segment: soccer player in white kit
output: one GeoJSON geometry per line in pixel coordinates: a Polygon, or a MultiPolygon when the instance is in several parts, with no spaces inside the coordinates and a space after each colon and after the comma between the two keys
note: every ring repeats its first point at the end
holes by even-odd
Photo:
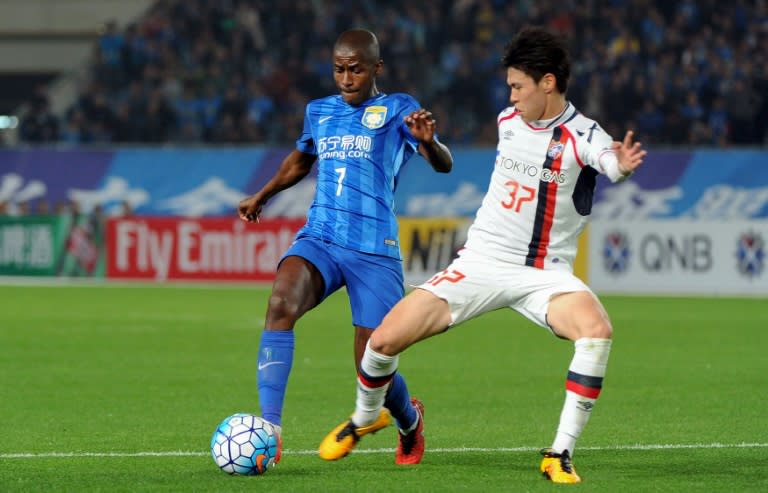
{"type": "Polygon", "coordinates": [[[466,244],[454,261],[395,305],[369,340],[358,375],[356,410],[351,417],[331,432],[320,445],[321,458],[338,459],[349,453],[379,415],[389,381],[397,368],[399,354],[413,344],[490,311],[508,306],[560,338],[574,341],[575,352],[567,372],[565,402],[552,446],[542,450],[541,472],[547,479],[559,483],[581,482],[572,462],[575,443],[586,423],[601,389],[611,345],[612,328],[608,315],[593,291],[572,273],[578,238],[590,212],[596,175],[602,173],[615,183],[626,178],[641,164],[646,153],[628,131],[622,142],[616,142],[594,121],[579,113],[565,97],[570,71],[569,55],[559,39],[541,28],[529,28],[520,32],[507,48],[502,60],[505,66],[511,106],[499,113],[497,154],[488,190],[469,232],[466,244]]]}

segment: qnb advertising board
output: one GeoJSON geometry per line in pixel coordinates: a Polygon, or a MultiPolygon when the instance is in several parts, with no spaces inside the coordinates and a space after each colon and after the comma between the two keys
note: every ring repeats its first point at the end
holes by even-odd
{"type": "Polygon", "coordinates": [[[239,219],[219,218],[200,218],[196,219],[152,217],[112,218],[107,225],[107,242],[110,246],[107,258],[107,276],[113,278],[155,280],[218,280],[269,281],[274,278],[274,272],[280,258],[290,245],[297,231],[304,224],[304,220],[266,220],[256,224],[245,223],[239,219]]]}
{"type": "Polygon", "coordinates": [[[768,271],[766,267],[766,241],[768,237],[768,178],[765,173],[755,172],[766,158],[766,152],[735,152],[677,153],[659,153],[629,180],[619,185],[601,187],[589,231],[589,282],[597,291],[690,294],[747,295],[768,296],[768,271]]]}
{"type": "Polygon", "coordinates": [[[719,294],[768,294],[768,278],[765,273],[765,240],[768,236],[768,221],[742,221],[724,222],[680,220],[668,221],[657,220],[628,222],[600,221],[593,224],[590,230],[590,283],[595,289],[605,291],[719,294]]]}

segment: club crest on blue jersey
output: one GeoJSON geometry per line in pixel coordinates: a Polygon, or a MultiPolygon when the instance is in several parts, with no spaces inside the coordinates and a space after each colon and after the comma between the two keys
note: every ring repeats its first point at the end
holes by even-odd
{"type": "Polygon", "coordinates": [[[554,160],[558,159],[561,155],[563,151],[564,147],[564,143],[557,141],[552,141],[548,149],[547,155],[550,159],[554,160]]]}
{"type": "Polygon", "coordinates": [[[361,120],[361,123],[366,127],[370,129],[377,129],[383,126],[386,119],[387,111],[387,106],[370,106],[366,108],[361,120]]]}

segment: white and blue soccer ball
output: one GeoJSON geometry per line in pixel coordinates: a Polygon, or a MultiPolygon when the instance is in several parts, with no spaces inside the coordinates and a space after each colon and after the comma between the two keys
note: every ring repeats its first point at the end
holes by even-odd
{"type": "Polygon", "coordinates": [[[257,475],[264,474],[269,468],[275,464],[279,450],[279,438],[274,426],[260,417],[246,413],[238,413],[224,419],[217,427],[211,439],[211,454],[218,467],[226,473],[234,475],[257,475]]]}

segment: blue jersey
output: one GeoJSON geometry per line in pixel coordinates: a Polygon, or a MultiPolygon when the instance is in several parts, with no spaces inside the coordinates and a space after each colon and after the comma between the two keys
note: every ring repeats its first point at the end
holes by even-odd
{"type": "Polygon", "coordinates": [[[418,143],[404,122],[404,117],[421,107],[410,95],[397,93],[392,95],[380,94],[357,106],[348,105],[339,95],[313,100],[306,107],[303,131],[295,146],[299,151],[318,156],[318,180],[314,199],[309,211],[306,225],[299,231],[297,238],[308,236],[327,241],[352,250],[400,259],[398,228],[394,207],[394,194],[400,172],[407,161],[417,151],[418,143]]]}

